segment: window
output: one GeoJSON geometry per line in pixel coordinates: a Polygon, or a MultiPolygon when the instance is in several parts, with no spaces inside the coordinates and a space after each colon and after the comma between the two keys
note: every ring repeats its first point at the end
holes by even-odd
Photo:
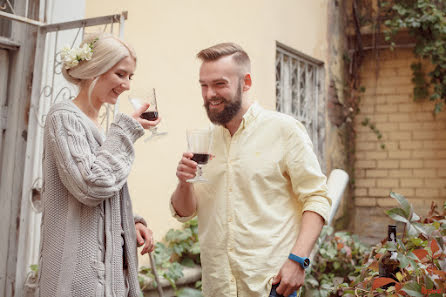
{"type": "MultiPolygon", "coordinates": [[[[1,19],[0,17],[0,36],[10,38],[11,36],[11,25],[12,21],[2,17],[1,19]]],[[[14,0],[0,0],[0,11],[8,13],[14,13],[13,9],[14,7],[14,0]]]]}
{"type": "Polygon", "coordinates": [[[277,111],[290,115],[297,119],[305,126],[312,141],[314,150],[317,155],[323,170],[325,169],[324,153],[325,127],[325,104],[323,95],[324,81],[324,73],[323,62],[316,60],[288,47],[278,43],[276,53],[276,107],[277,111]]]}

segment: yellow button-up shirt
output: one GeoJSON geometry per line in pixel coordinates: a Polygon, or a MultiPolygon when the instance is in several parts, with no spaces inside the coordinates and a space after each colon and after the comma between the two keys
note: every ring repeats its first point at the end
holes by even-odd
{"type": "MultiPolygon", "coordinates": [[[[297,238],[303,211],[312,211],[318,213],[327,221],[330,209],[331,200],[327,197],[326,178],[321,171],[310,140],[303,125],[291,117],[274,111],[267,111],[254,102],[245,114],[239,128],[232,137],[227,129],[221,126],[214,126],[212,152],[215,156],[203,169],[203,174],[210,182],[194,185],[198,204],[197,209],[202,268],[202,285],[204,297],[268,297],[271,289],[271,281],[285,262],[297,238]]],[[[181,221],[186,221],[192,217],[179,217],[171,206],[174,216],[181,221]]]]}

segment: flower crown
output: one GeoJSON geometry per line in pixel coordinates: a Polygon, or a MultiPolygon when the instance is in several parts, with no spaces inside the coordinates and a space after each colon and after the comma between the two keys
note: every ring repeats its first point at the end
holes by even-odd
{"type": "Polygon", "coordinates": [[[67,70],[76,66],[82,61],[87,60],[91,60],[93,53],[93,48],[98,39],[98,37],[89,43],[85,43],[82,47],[75,47],[71,48],[67,45],[63,47],[60,53],[62,61],[64,66],[67,70]]]}

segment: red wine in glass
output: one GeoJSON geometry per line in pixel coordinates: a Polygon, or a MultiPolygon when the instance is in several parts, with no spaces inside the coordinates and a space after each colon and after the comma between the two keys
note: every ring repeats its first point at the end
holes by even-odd
{"type": "Polygon", "coordinates": [[[207,164],[210,158],[210,150],[212,139],[212,129],[187,129],[186,133],[188,145],[188,151],[193,153],[191,160],[197,162],[197,170],[195,176],[192,178],[186,181],[192,183],[199,182],[207,182],[207,179],[203,177],[202,172],[203,174],[202,167],[207,164]]]}
{"type": "Polygon", "coordinates": [[[158,111],[148,111],[143,113],[142,113],[140,117],[149,121],[154,121],[158,119],[158,111]]]}
{"type": "MultiPolygon", "coordinates": [[[[159,116],[158,108],[156,98],[155,90],[153,87],[152,92],[145,93],[147,92],[145,91],[141,93],[133,93],[129,95],[129,99],[135,111],[141,108],[142,104],[145,102],[149,103],[150,105],[148,109],[140,115],[140,118],[150,121],[154,121],[158,120],[159,116]]],[[[154,126],[149,128],[150,132],[151,132],[150,136],[143,140],[146,142],[156,136],[162,136],[167,134],[167,132],[158,132],[157,127],[158,126],[154,126]]]]}
{"type": "Polygon", "coordinates": [[[209,162],[210,154],[204,153],[194,153],[192,158],[190,159],[200,164],[207,164],[208,160],[209,162]]]}

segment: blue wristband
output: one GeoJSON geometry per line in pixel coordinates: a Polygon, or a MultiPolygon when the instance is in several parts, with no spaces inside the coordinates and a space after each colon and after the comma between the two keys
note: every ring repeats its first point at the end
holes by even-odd
{"type": "Polygon", "coordinates": [[[295,262],[300,264],[303,269],[305,269],[309,267],[310,263],[310,259],[306,257],[300,257],[294,254],[290,253],[288,257],[288,259],[289,259],[295,262]]]}

